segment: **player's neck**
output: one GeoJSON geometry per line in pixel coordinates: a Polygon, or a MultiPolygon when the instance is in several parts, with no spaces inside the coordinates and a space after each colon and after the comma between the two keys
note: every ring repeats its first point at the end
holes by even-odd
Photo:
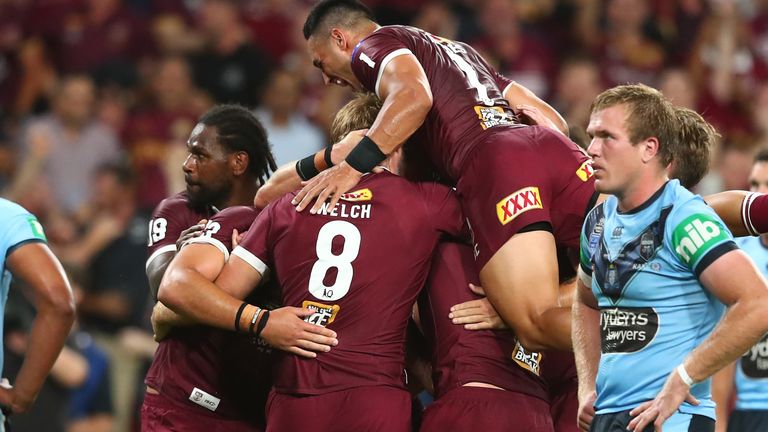
{"type": "Polygon", "coordinates": [[[220,208],[224,208],[234,206],[252,206],[255,195],[259,188],[257,182],[255,181],[250,181],[236,182],[233,186],[232,192],[227,200],[220,208]]]}
{"type": "Polygon", "coordinates": [[[654,196],[666,183],[669,179],[665,176],[656,176],[652,178],[640,178],[632,185],[620,193],[616,193],[618,200],[618,209],[622,212],[629,212],[639,207],[654,196]]]}

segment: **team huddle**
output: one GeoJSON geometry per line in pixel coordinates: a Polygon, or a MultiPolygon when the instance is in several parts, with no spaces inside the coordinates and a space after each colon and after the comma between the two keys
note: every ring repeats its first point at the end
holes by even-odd
{"type": "Polygon", "coordinates": [[[303,28],[311,56],[327,84],[348,86],[359,93],[333,119],[333,146],[283,167],[275,166],[264,129],[247,109],[223,104],[206,113],[191,132],[184,169],[187,191],[163,200],[151,219],[147,274],[158,301],[151,316],[159,347],[146,378],[147,392],[141,412],[142,430],[293,431],[307,428],[320,431],[531,431],[624,430],[715,431],[715,410],[709,377],[737,360],[768,332],[768,283],[732,237],[768,232],[768,204],[761,193],[727,192],[702,198],[686,190],[705,175],[716,132],[698,113],[672,105],[660,92],[640,84],[609,88],[595,99],[587,131],[592,139],[586,153],[567,137],[567,125],[555,110],[520,85],[501,76],[471,47],[407,26],[378,26],[366,7],[352,0],[325,0],[313,7],[303,28]],[[423,412],[413,409],[413,395],[426,390],[435,399],[423,412]]]}

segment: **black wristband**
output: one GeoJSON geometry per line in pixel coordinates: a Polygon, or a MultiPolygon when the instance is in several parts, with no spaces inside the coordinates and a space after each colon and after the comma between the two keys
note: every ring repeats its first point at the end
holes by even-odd
{"type": "Polygon", "coordinates": [[[345,160],[351,167],[360,172],[365,173],[369,172],[381,162],[387,158],[387,155],[382,152],[374,141],[367,136],[364,136],[354,149],[350,153],[345,160]]]}
{"type": "Polygon", "coordinates": [[[259,337],[266,325],[270,314],[269,310],[265,310],[261,319],[258,324],[255,335],[255,337],[259,337]]]}
{"type": "Polygon", "coordinates": [[[324,160],[327,166],[327,168],[333,167],[334,165],[331,157],[333,145],[330,145],[325,148],[324,156],[324,160]]]}
{"type": "Polygon", "coordinates": [[[309,156],[298,161],[296,165],[296,170],[300,178],[305,181],[309,180],[319,174],[319,172],[315,165],[314,160],[315,154],[309,156]]]}
{"type": "Polygon", "coordinates": [[[243,312],[248,303],[244,302],[240,305],[240,306],[236,314],[234,327],[236,332],[240,332],[240,320],[243,312]]]}

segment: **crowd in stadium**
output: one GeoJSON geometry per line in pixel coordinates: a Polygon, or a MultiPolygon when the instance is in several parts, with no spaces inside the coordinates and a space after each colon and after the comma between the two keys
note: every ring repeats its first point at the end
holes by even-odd
{"type": "MultiPolygon", "coordinates": [[[[263,417],[238,420],[240,410],[266,405],[266,390],[236,404],[205,392],[179,395],[230,419],[198,413],[186,418],[160,397],[169,379],[196,387],[193,375],[171,372],[199,336],[169,329],[190,320],[260,335],[242,346],[259,363],[268,352],[290,351],[297,373],[280,372],[275,384],[255,375],[250,383],[317,394],[340,390],[332,383],[306,378],[334,368],[337,357],[313,370],[299,356],[321,356],[345,339],[342,329],[307,330],[298,346],[283,325],[298,317],[323,326],[344,313],[330,304],[346,295],[342,284],[323,277],[333,267],[341,280],[356,237],[379,235],[381,251],[397,255],[398,234],[412,242],[396,263],[390,286],[409,286],[400,295],[413,306],[420,290],[402,269],[411,261],[426,263],[432,252],[412,246],[436,243],[437,233],[463,238],[471,231],[475,250],[441,245],[427,277],[426,293],[450,279],[473,283],[473,290],[446,300],[436,293],[418,298],[420,316],[428,323],[436,309],[479,300],[481,278],[490,301],[480,302],[487,325],[514,327],[518,338],[467,341],[507,348],[521,371],[498,371],[494,381],[466,378],[509,391],[503,402],[520,430],[577,431],[591,415],[576,408],[591,396],[576,393],[575,368],[555,350],[572,350],[569,306],[568,325],[544,330],[535,321],[523,322],[516,299],[498,286],[520,284],[523,278],[501,274],[511,264],[503,240],[515,234],[550,233],[577,252],[558,254],[552,262],[578,260],[579,237],[562,234],[574,224],[553,217],[543,227],[526,206],[572,199],[581,208],[596,203],[585,154],[573,145],[574,171],[583,170],[582,184],[561,196],[541,196],[538,188],[522,183],[488,220],[475,208],[488,185],[466,183],[492,172],[497,154],[465,164],[461,149],[430,171],[417,164],[426,156],[405,151],[405,168],[387,156],[425,120],[416,93],[391,130],[383,126],[391,90],[378,84],[393,79],[384,72],[386,41],[353,58],[348,78],[317,38],[328,22],[308,20],[314,0],[0,0],[0,195],[34,214],[45,229],[46,242],[64,268],[77,304],[76,322],[29,412],[10,416],[14,431],[86,431],[175,430],[161,421],[185,423],[197,419],[196,427],[217,430],[261,430],[263,417]],[[271,255],[285,246],[252,233],[239,238],[259,212],[223,208],[250,205],[257,189],[264,204],[275,203],[255,221],[295,249],[310,250],[324,273],[305,275],[317,302],[297,301],[313,314],[280,308],[273,291],[250,292],[272,270],[284,279],[291,270],[271,255]],[[385,186],[399,192],[400,205],[426,206],[436,213],[386,214],[402,231],[366,230],[333,224],[326,251],[296,234],[317,214],[369,220],[368,199],[386,201],[385,186]],[[458,188],[456,206],[445,204],[442,188],[412,190],[403,179],[378,172],[347,195],[339,168],[368,172],[378,155],[389,171],[411,178],[438,179],[458,188]],[[219,166],[214,142],[219,139],[227,152],[247,153],[247,158],[219,166]],[[472,222],[488,221],[504,225],[503,239],[472,222]],[[293,202],[281,195],[304,186],[286,172],[310,183],[293,202]],[[349,89],[375,91],[381,99],[357,95],[349,89]],[[207,234],[217,249],[194,245],[207,234]],[[184,240],[191,240],[179,258],[168,264],[184,240]],[[539,351],[564,369],[547,368],[539,351]],[[208,287],[186,296],[189,285],[208,287]],[[370,136],[347,132],[371,128],[370,136]],[[332,167],[320,176],[304,174],[332,167]],[[274,182],[258,190],[270,175],[274,182]],[[341,141],[345,157],[336,156],[341,141]],[[221,264],[215,270],[199,263],[221,264]]],[[[605,132],[594,115],[619,106],[604,90],[641,82],[666,96],[671,117],[686,115],[712,145],[708,173],[683,186],[705,197],[723,219],[707,208],[705,223],[725,224],[735,233],[763,231],[742,212],[741,202],[718,192],[768,188],[767,155],[759,150],[768,147],[768,0],[366,0],[378,25],[411,25],[432,34],[462,71],[468,44],[499,74],[497,94],[518,116],[507,118],[504,110],[470,112],[488,130],[518,122],[549,123],[554,131],[530,139],[545,143],[572,141],[585,149],[605,132]],[[718,199],[736,209],[738,228],[721,211],[718,199]],[[518,99],[504,92],[512,85],[536,99],[518,99]]],[[[340,419],[326,419],[317,407],[316,424],[354,424],[354,416],[378,402],[383,430],[395,430],[398,410],[414,411],[413,424],[422,420],[421,409],[449,390],[444,381],[421,380],[429,356],[408,363],[415,400],[370,390],[323,403],[349,407],[340,419]]],[[[18,277],[11,284],[4,316],[3,375],[14,383],[35,340],[35,289],[18,277]]],[[[307,401],[270,396],[272,430],[292,430],[315,415],[307,401]]],[[[727,415],[731,406],[762,408],[733,396],[733,365],[716,380],[722,402],[717,415],[727,415]]],[[[737,244],[765,271],[760,245],[721,236],[708,259],[715,262],[737,244]]],[[[383,377],[392,365],[380,365],[380,377],[365,376],[365,359],[339,351],[341,369],[360,368],[343,389],[383,377]]],[[[473,417],[435,419],[436,406],[450,411],[454,400],[435,405],[422,430],[447,430],[473,417]]],[[[604,228],[600,212],[581,234],[581,248],[593,251],[604,228]]],[[[432,126],[417,138],[453,140],[457,134],[450,125],[432,126]]],[[[765,341],[749,349],[756,369],[768,369],[768,346],[765,341]]],[[[692,431],[716,426],[697,422],[713,405],[685,410],[692,431]]],[[[210,330],[211,350],[235,341],[228,330],[210,330]]],[[[590,288],[593,268],[582,255],[579,282],[590,288]]],[[[693,370],[676,360],[684,384],[699,385],[693,370]]],[[[677,153],[665,155],[667,164],[693,166],[696,162],[677,153]]],[[[648,316],[617,313],[600,317],[600,324],[648,316]]],[[[682,202],[689,197],[678,190],[665,192],[658,202],[682,202]]],[[[545,178],[537,164],[522,164],[528,178],[545,178]]],[[[602,273],[607,293],[616,283],[612,267],[602,273]]],[[[555,295],[530,304],[536,308],[563,302],[555,295]]],[[[631,235],[629,228],[608,225],[614,238],[631,235]]],[[[409,357],[430,343],[409,339],[409,357]]],[[[645,260],[646,233],[637,231],[639,254],[645,260]]],[[[435,323],[428,341],[451,332],[435,323]]],[[[690,262],[696,279],[711,265],[690,262]]],[[[221,394],[242,395],[244,379],[221,394]]],[[[545,319],[558,324],[564,315],[552,309],[545,319]]],[[[560,283],[577,275],[560,269],[560,283]]],[[[249,368],[228,357],[220,364],[249,368]]],[[[683,224],[684,215],[672,214],[670,221],[683,224]]],[[[394,298],[381,292],[377,306],[394,298]]],[[[749,424],[735,416],[733,424],[749,424]]]]}

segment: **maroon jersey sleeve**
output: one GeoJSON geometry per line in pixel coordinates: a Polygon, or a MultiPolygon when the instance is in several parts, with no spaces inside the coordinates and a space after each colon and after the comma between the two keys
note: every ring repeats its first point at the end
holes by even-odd
{"type": "Polygon", "coordinates": [[[744,198],[742,202],[742,207],[741,214],[743,224],[751,235],[756,236],[768,232],[768,194],[751,193],[744,198]]]}
{"type": "Polygon", "coordinates": [[[351,61],[352,69],[356,76],[365,88],[379,95],[379,81],[382,74],[388,63],[397,56],[411,54],[411,51],[402,40],[402,35],[393,33],[386,28],[382,28],[360,42],[353,52],[351,61]]]}
{"type": "Polygon", "coordinates": [[[232,249],[232,234],[235,229],[240,233],[244,233],[251,225],[259,213],[256,208],[247,206],[236,206],[230,207],[218,213],[209,220],[206,225],[202,235],[189,241],[188,244],[201,243],[206,243],[215,246],[225,255],[227,260],[232,249]]]}
{"type": "Polygon", "coordinates": [[[423,195],[427,198],[423,200],[426,212],[429,216],[429,218],[434,224],[436,230],[448,236],[455,238],[464,237],[466,233],[464,219],[459,202],[454,191],[450,188],[444,185],[437,183],[423,183],[418,186],[422,189],[423,195]]]}
{"type": "Polygon", "coordinates": [[[270,266],[272,261],[269,246],[269,237],[276,204],[282,201],[281,199],[268,206],[253,222],[239,245],[233,251],[233,255],[237,256],[245,261],[256,270],[263,275],[270,266]]]}
{"type": "Polygon", "coordinates": [[[503,96],[508,87],[515,81],[501,74],[488,64],[486,60],[481,56],[470,46],[464,43],[458,42],[467,52],[470,57],[478,64],[482,65],[490,72],[503,96]]]}
{"type": "Polygon", "coordinates": [[[156,257],[166,252],[176,252],[176,243],[182,231],[197,223],[197,222],[208,217],[205,213],[193,210],[190,206],[185,194],[181,193],[167,198],[160,203],[154,210],[150,224],[149,229],[147,266],[156,257]]]}

